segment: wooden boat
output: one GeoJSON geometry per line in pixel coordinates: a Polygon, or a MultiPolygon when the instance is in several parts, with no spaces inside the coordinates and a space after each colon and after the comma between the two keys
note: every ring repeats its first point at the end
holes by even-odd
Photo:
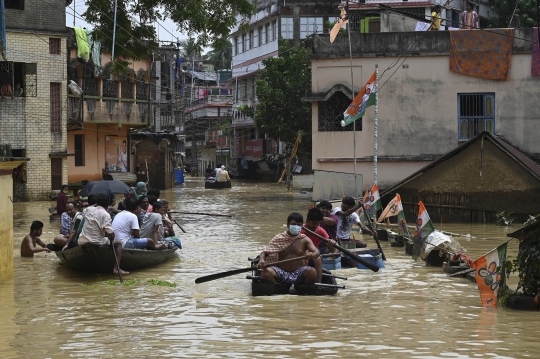
{"type": "MultiPolygon", "coordinates": [[[[108,273],[112,272],[115,260],[110,246],[101,246],[90,244],[79,246],[73,248],[55,252],[65,267],[79,271],[95,273],[108,273]]],[[[160,250],[128,249],[123,249],[120,265],[121,269],[129,271],[155,266],[169,261],[175,254],[177,247],[170,249],[160,250]]]]}
{"type": "Polygon", "coordinates": [[[322,283],[315,284],[311,285],[278,283],[274,284],[264,281],[261,277],[261,271],[256,268],[258,260],[256,259],[252,262],[253,274],[245,277],[252,281],[252,296],[258,296],[281,295],[287,294],[308,295],[320,296],[323,295],[335,295],[339,289],[344,289],[345,287],[337,284],[336,279],[328,270],[323,269],[322,283]]]}
{"type": "Polygon", "coordinates": [[[226,182],[222,182],[212,181],[205,180],[205,188],[217,189],[226,188],[231,188],[231,181],[226,182]]]}

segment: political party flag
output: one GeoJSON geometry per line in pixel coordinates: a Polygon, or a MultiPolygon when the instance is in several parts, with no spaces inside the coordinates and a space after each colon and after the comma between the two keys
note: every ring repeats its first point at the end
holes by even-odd
{"type": "Polygon", "coordinates": [[[342,26],[348,23],[348,1],[346,1],[341,3],[339,7],[340,11],[340,13],[339,17],[337,21],[334,25],[330,32],[330,42],[333,43],[342,26]]]}
{"type": "Polygon", "coordinates": [[[396,194],[396,200],[398,209],[398,227],[401,233],[406,234],[404,233],[409,233],[407,228],[405,216],[401,199],[399,194],[396,194]]]}
{"type": "Polygon", "coordinates": [[[365,113],[367,107],[375,105],[376,101],[376,95],[374,91],[376,79],[376,72],[374,72],[372,76],[357,95],[353,101],[344,113],[344,120],[341,121],[341,125],[344,127],[350,124],[358,119],[363,117],[365,113]]]}
{"type": "Polygon", "coordinates": [[[421,248],[428,236],[435,230],[425,207],[421,200],[418,204],[419,208],[418,214],[416,222],[416,230],[414,234],[413,245],[413,257],[415,261],[419,257],[421,248]]]}
{"type": "Polygon", "coordinates": [[[383,211],[379,217],[377,221],[378,223],[382,223],[383,220],[390,217],[395,216],[398,214],[397,200],[398,196],[397,194],[388,204],[383,211]]]}
{"type": "Polygon", "coordinates": [[[497,290],[503,283],[503,278],[501,268],[506,259],[507,247],[507,241],[491,251],[473,262],[473,266],[475,269],[475,275],[483,307],[497,307],[497,290]]]}
{"type": "Polygon", "coordinates": [[[379,209],[382,209],[382,204],[380,198],[377,184],[374,184],[370,191],[366,191],[363,200],[364,206],[366,210],[367,217],[373,217],[379,209]]]}

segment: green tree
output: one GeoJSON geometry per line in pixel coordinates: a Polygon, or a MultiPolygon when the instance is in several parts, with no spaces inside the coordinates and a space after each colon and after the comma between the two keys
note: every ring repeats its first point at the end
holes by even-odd
{"type": "Polygon", "coordinates": [[[311,151],[311,104],[300,100],[305,96],[305,91],[311,87],[311,63],[310,58],[311,50],[305,42],[293,47],[292,42],[279,38],[279,57],[271,57],[263,60],[264,68],[259,71],[259,79],[257,83],[257,96],[259,101],[256,111],[255,122],[260,129],[274,139],[279,139],[291,145],[295,142],[299,131],[306,133],[303,137],[299,150],[303,152],[311,151]]]}
{"type": "Polygon", "coordinates": [[[232,43],[228,40],[224,40],[226,41],[221,41],[214,44],[213,49],[206,54],[205,55],[205,59],[213,61],[216,65],[216,69],[230,69],[232,60],[232,43]]]}
{"type": "MultiPolygon", "coordinates": [[[[194,0],[179,1],[175,0],[117,0],[117,22],[115,52],[115,57],[123,56],[125,58],[140,58],[149,54],[157,49],[157,36],[154,26],[154,22],[170,18],[175,22],[179,31],[186,33],[191,37],[195,38],[199,47],[222,41],[229,35],[230,30],[236,23],[236,14],[244,19],[248,19],[255,9],[250,0],[217,0],[210,3],[194,0]]],[[[94,34],[106,50],[112,50],[112,35],[114,12],[114,1],[108,0],[86,0],[87,10],[83,15],[84,19],[94,26],[94,34]]],[[[246,20],[242,20],[242,25],[245,26],[246,20]]]]}
{"type": "Polygon", "coordinates": [[[496,16],[490,19],[490,27],[495,28],[506,28],[509,26],[512,16],[514,13],[514,9],[516,9],[515,17],[517,14],[520,18],[520,27],[536,27],[538,23],[538,9],[539,3],[535,0],[494,0],[492,8],[496,15],[496,16]]]}

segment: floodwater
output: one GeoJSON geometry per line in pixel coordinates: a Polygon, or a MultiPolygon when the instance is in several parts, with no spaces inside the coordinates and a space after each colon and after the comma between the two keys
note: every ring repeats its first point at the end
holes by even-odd
{"type": "MultiPolygon", "coordinates": [[[[440,268],[427,267],[404,254],[403,248],[394,248],[382,242],[387,258],[386,269],[375,273],[366,270],[348,269],[336,271],[338,275],[347,276],[346,289],[331,297],[307,297],[293,296],[251,297],[250,281],[239,275],[197,285],[193,281],[199,276],[249,266],[248,257],[257,255],[274,235],[284,230],[287,215],[294,210],[306,214],[310,196],[297,191],[288,194],[284,185],[234,182],[231,190],[204,190],[202,180],[188,179],[185,188],[177,188],[162,192],[162,197],[172,202],[171,208],[184,211],[232,214],[234,218],[185,215],[177,215],[188,233],[180,236],[184,247],[172,261],[158,267],[135,272],[126,277],[138,280],[131,286],[120,286],[113,275],[96,276],[74,273],[62,267],[54,254],[38,253],[33,260],[20,259],[19,246],[33,219],[47,223],[42,238],[50,243],[60,224],[48,222],[48,202],[14,204],[15,220],[15,280],[0,284],[0,358],[126,357],[227,358],[503,358],[539,357],[538,330],[539,313],[481,308],[476,285],[464,279],[447,277],[440,268]],[[176,287],[155,286],[149,283],[152,278],[176,283],[176,287]]],[[[474,260],[507,239],[506,234],[519,228],[518,224],[508,228],[491,225],[437,225],[438,228],[479,238],[456,237],[474,260]]],[[[516,255],[517,244],[512,240],[509,251],[511,257],[516,255]]],[[[375,241],[368,240],[370,247],[375,247],[375,241]]]]}

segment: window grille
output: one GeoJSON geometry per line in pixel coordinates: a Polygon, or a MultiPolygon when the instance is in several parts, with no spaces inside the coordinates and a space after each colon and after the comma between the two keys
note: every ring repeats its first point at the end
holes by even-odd
{"type": "Polygon", "coordinates": [[[95,75],[96,73],[96,66],[90,61],[85,63],[84,62],[83,73],[84,76],[83,81],[83,91],[85,96],[98,96],[98,80],[95,75]]]}
{"type": "Polygon", "coordinates": [[[484,131],[495,134],[495,94],[491,93],[477,94],[458,94],[458,136],[460,141],[465,141],[475,137],[475,136],[484,131]]]}
{"type": "Polygon", "coordinates": [[[33,63],[9,62],[0,62],[0,86],[7,84],[11,87],[12,91],[18,83],[23,90],[23,97],[37,97],[37,64],[33,63]]]}
{"type": "Polygon", "coordinates": [[[61,133],[62,128],[61,127],[61,115],[62,111],[61,104],[61,83],[50,83],[50,129],[52,133],[61,133]]]}
{"type": "Polygon", "coordinates": [[[24,91],[26,97],[37,97],[37,63],[25,63],[25,76],[24,91]]]}
{"type": "Polygon", "coordinates": [[[121,90],[122,94],[122,98],[132,99],[133,97],[133,85],[130,78],[126,75],[123,82],[122,81],[122,86],[121,90]]]}
{"type": "Polygon", "coordinates": [[[49,54],[60,55],[61,53],[61,39],[59,38],[49,38],[49,54]]]}
{"type": "Polygon", "coordinates": [[[141,81],[138,81],[136,84],[136,96],[137,100],[146,100],[148,99],[147,92],[147,84],[141,81]]]}
{"type": "Polygon", "coordinates": [[[316,18],[308,17],[301,17],[300,20],[300,38],[305,39],[306,37],[315,33],[323,33],[323,18],[321,17],[316,18]]]}
{"type": "Polygon", "coordinates": [[[62,185],[62,158],[51,158],[51,190],[59,190],[62,185]]]}
{"type": "Polygon", "coordinates": [[[105,79],[107,80],[103,80],[103,89],[102,94],[103,97],[116,98],[118,97],[118,87],[116,81],[109,79],[105,79]]]}
{"type": "MultiPolygon", "coordinates": [[[[318,101],[318,131],[324,132],[331,131],[353,131],[353,124],[343,127],[341,126],[341,122],[344,118],[343,114],[351,103],[352,102],[346,95],[339,91],[326,101],[318,101]]],[[[362,131],[362,119],[358,119],[356,122],[356,131],[362,131]]]]}

